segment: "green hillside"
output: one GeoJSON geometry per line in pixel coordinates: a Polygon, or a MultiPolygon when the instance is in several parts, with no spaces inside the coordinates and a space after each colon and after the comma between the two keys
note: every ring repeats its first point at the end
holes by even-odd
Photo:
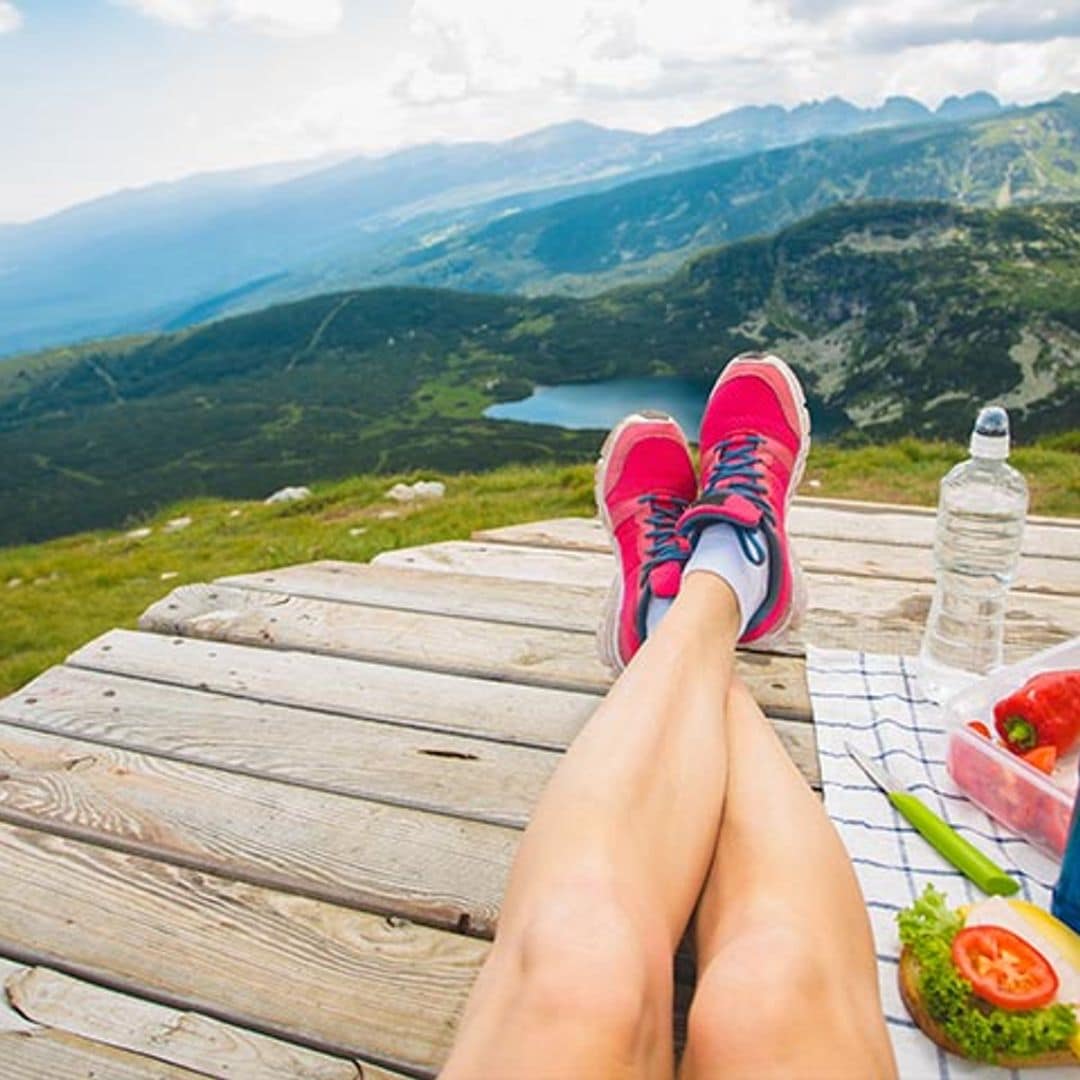
{"type": "Polygon", "coordinates": [[[118,524],[130,515],[194,494],[248,498],[313,478],[410,469],[477,470],[508,462],[579,461],[595,453],[601,434],[483,419],[486,404],[525,395],[534,385],[651,372],[711,378],[732,354],[750,348],[773,348],[793,362],[805,381],[818,432],[858,431],[876,437],[964,435],[978,405],[993,397],[1010,405],[1020,439],[1076,425],[1080,398],[1080,203],[989,212],[932,204],[867,204],[834,208],[771,238],[747,241],[701,256],[661,285],[623,288],[592,299],[502,297],[410,289],[383,289],[324,296],[170,335],[95,345],[9,361],[0,368],[0,452],[7,474],[0,495],[0,542],[38,539],[75,529],[118,524]]]}
{"type": "MultiPolygon", "coordinates": [[[[323,558],[365,561],[385,549],[467,536],[479,529],[543,518],[594,513],[591,465],[506,467],[479,475],[443,476],[448,492],[443,500],[401,506],[384,497],[393,482],[420,476],[361,476],[315,486],[314,497],[304,502],[275,506],[231,500],[200,499],[176,504],[144,520],[150,535],[130,537],[123,530],[86,533],[32,546],[0,549],[0,589],[5,617],[0,621],[0,695],[8,693],[89,640],[114,626],[132,626],[143,609],[179,585],[323,558]],[[190,516],[190,526],[170,532],[167,521],[190,516]]],[[[933,503],[939,479],[964,453],[959,445],[908,441],[864,448],[814,447],[803,489],[811,495],[933,503]]],[[[1080,515],[1080,441],[1059,437],[1036,447],[1018,448],[1013,458],[1031,484],[1034,513],[1080,515]]]]}
{"type": "Polygon", "coordinates": [[[702,248],[775,231],[838,202],[888,199],[939,200],[972,206],[997,207],[1080,198],[1080,93],[1030,108],[949,126],[916,126],[817,140],[642,180],[515,214],[388,260],[376,275],[403,282],[497,292],[514,291],[591,295],[613,284],[662,275],[702,248]]]}

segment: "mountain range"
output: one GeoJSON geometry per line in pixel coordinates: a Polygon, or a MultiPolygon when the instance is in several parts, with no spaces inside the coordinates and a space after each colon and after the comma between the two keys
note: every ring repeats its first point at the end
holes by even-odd
{"type": "Polygon", "coordinates": [[[1075,426],[1080,399],[1080,202],[989,211],[933,202],[836,205],[770,236],[742,240],[698,256],[660,283],[620,287],[594,297],[492,295],[398,287],[331,293],[162,335],[93,344],[13,359],[0,365],[0,454],[7,474],[0,492],[0,543],[32,540],[81,528],[109,525],[183,495],[262,495],[281,485],[365,471],[484,468],[504,461],[577,460],[596,451],[599,434],[484,419],[487,405],[527,395],[535,385],[643,374],[677,374],[706,381],[738,350],[772,348],[791,361],[804,381],[818,431],[962,437],[979,405],[992,398],[1010,406],[1019,437],[1075,426]]]}
{"type": "Polygon", "coordinates": [[[467,289],[595,291],[609,281],[663,274],[694,249],[770,229],[861,189],[889,197],[956,197],[973,202],[1077,195],[1075,110],[1059,103],[1040,110],[1006,110],[988,93],[946,100],[934,113],[911,98],[893,97],[877,108],[859,108],[837,97],[788,109],[764,105],[737,109],[694,126],[646,134],[572,122],[498,143],[429,144],[379,158],[357,157],[328,164],[303,162],[214,174],[109,196],[27,224],[0,226],[0,355],[94,337],[180,327],[287,298],[378,282],[435,284],[467,289]],[[805,167],[818,176],[817,185],[789,185],[772,205],[747,206],[743,188],[755,178],[779,183],[805,167]],[[887,160],[893,131],[906,151],[906,173],[889,181],[887,160]],[[832,193],[822,172],[835,154],[847,170],[832,193]],[[948,177],[933,178],[939,153],[956,157],[948,177]],[[824,138],[802,157],[770,152],[824,138]],[[716,171],[716,162],[743,160],[742,172],[716,171]],[[587,253],[609,239],[615,241],[611,258],[587,253]],[[598,217],[576,243],[583,213],[598,217]],[[1032,160],[1051,166],[1051,176],[1029,166],[1032,160]],[[645,204],[655,195],[663,209],[645,204]]]}
{"type": "Polygon", "coordinates": [[[1043,106],[949,125],[916,125],[815,140],[649,178],[510,215],[407,254],[398,265],[380,269],[390,280],[491,291],[595,293],[614,284],[670,272],[697,250],[746,237],[767,234],[838,202],[889,199],[934,199],[976,206],[1002,206],[1080,198],[1080,95],[1069,95],[1043,106]]]}

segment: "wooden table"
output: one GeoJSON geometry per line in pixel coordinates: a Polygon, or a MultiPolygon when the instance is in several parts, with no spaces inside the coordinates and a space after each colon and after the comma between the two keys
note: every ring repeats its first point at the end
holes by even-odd
{"type": "MultiPolygon", "coordinates": [[[[0,704],[0,982],[0,1055],[5,1077],[143,1076],[344,1077],[431,1074],[445,1057],[473,977],[487,952],[511,858],[536,796],[612,679],[596,658],[592,636],[613,563],[597,522],[569,518],[493,530],[465,540],[383,553],[372,564],[316,563],[180,588],[145,612],[139,632],[114,629],[0,704]]],[[[923,510],[802,499],[793,509],[793,528],[809,579],[811,608],[805,628],[780,653],[740,653],[739,665],[807,779],[817,785],[818,771],[802,655],[804,643],[890,652],[916,651],[930,596],[932,514],[923,510]]],[[[1080,522],[1042,519],[1031,523],[1007,625],[1014,656],[1080,633],[1080,522]]]]}

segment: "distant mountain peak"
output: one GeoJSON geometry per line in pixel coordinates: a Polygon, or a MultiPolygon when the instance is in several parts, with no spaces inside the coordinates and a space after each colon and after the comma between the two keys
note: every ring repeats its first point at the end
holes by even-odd
{"type": "Polygon", "coordinates": [[[832,95],[820,101],[816,100],[800,104],[790,110],[790,115],[795,117],[810,113],[824,113],[834,115],[856,115],[862,112],[859,108],[847,100],[837,95],[832,95]]]}
{"type": "Polygon", "coordinates": [[[515,149],[530,149],[543,150],[555,145],[587,139],[591,140],[619,138],[636,135],[635,133],[607,127],[579,118],[549,125],[511,138],[503,145],[515,149]]]}
{"type": "Polygon", "coordinates": [[[944,120],[968,120],[991,115],[1001,111],[1003,107],[998,99],[991,93],[984,91],[977,91],[961,96],[954,95],[946,98],[935,111],[935,117],[944,120]]]}

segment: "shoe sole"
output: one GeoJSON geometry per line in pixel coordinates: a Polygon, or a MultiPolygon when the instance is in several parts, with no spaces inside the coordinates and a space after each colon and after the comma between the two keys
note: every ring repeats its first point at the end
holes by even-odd
{"type": "MultiPolygon", "coordinates": [[[[811,443],[811,421],[802,385],[788,364],[773,354],[753,355],[754,363],[767,365],[782,375],[797,406],[800,442],[785,502],[785,530],[789,515],[791,501],[802,480],[811,443]]],[[[790,629],[800,621],[807,605],[807,594],[804,574],[789,536],[788,542],[792,576],[792,595],[788,610],[775,628],[744,647],[751,650],[767,650],[784,642],[790,629]]],[[[714,384],[706,406],[706,412],[723,378],[722,372],[714,384]]]]}
{"type": "Polygon", "coordinates": [[[665,413],[651,410],[641,410],[627,416],[611,430],[603,443],[594,473],[594,499],[610,540],[616,563],[616,572],[607,592],[601,621],[596,634],[597,647],[601,662],[618,672],[626,667],[619,654],[620,613],[624,599],[624,579],[621,550],[614,537],[613,529],[604,494],[612,449],[624,430],[638,423],[668,422],[679,430],[673,417],[665,413]]]}

